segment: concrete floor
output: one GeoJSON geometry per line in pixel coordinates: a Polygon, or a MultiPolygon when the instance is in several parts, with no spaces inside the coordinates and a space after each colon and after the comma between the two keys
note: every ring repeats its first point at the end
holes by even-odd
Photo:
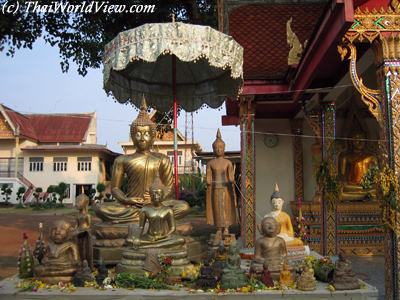
{"type": "Polygon", "coordinates": [[[379,291],[379,299],[385,299],[385,286],[384,263],[384,256],[366,257],[362,257],[354,256],[349,258],[352,262],[353,270],[357,275],[360,279],[376,287],[379,291]]]}

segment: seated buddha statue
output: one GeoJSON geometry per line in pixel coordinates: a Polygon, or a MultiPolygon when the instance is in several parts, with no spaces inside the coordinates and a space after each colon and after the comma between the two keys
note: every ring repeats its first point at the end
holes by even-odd
{"type": "Polygon", "coordinates": [[[350,261],[345,257],[343,253],[339,253],[339,258],[335,265],[335,269],[333,277],[333,285],[336,290],[345,290],[360,289],[360,283],[352,269],[352,265],[350,261]]]}
{"type": "Polygon", "coordinates": [[[279,188],[277,184],[275,184],[275,188],[273,193],[271,196],[272,211],[263,217],[272,217],[279,223],[280,227],[280,231],[278,236],[285,240],[287,246],[302,246],[303,242],[299,239],[294,237],[294,232],[293,227],[290,216],[282,210],[284,202],[280,195],[279,188]]]}
{"type": "Polygon", "coordinates": [[[49,244],[46,248],[45,255],[40,265],[34,265],[34,275],[36,279],[52,284],[56,284],[61,281],[64,282],[70,282],[80,263],[77,245],[70,240],[74,231],[74,227],[68,222],[64,220],[60,220],[55,223],[50,232],[49,244]]]}
{"type": "Polygon", "coordinates": [[[286,257],[287,253],[285,241],[280,237],[278,235],[279,229],[279,225],[276,220],[272,217],[264,217],[262,221],[261,220],[260,230],[263,237],[256,240],[255,247],[255,255],[253,260],[251,264],[251,268],[252,272],[260,275],[266,266],[274,279],[278,279],[282,266],[282,264],[286,257]]]}
{"type": "Polygon", "coordinates": [[[366,144],[365,139],[365,135],[361,133],[356,133],[348,142],[348,150],[345,152],[340,154],[338,160],[339,174],[341,183],[340,188],[339,199],[345,201],[362,200],[368,198],[366,197],[376,198],[376,191],[373,187],[369,190],[364,190],[361,185],[362,180],[364,176],[370,168],[377,164],[377,159],[365,149],[366,144]]]}
{"type": "Polygon", "coordinates": [[[245,274],[245,271],[241,269],[241,261],[239,253],[239,246],[235,243],[231,243],[228,249],[228,253],[226,263],[222,270],[221,283],[221,287],[224,289],[234,289],[239,288],[244,286],[249,282],[245,274]]]}
{"type": "MultiPolygon", "coordinates": [[[[137,222],[139,218],[140,209],[151,203],[150,198],[149,189],[157,175],[166,187],[165,196],[166,200],[171,193],[174,182],[172,165],[168,157],[161,153],[151,151],[156,133],[156,124],[151,120],[147,111],[147,106],[144,97],[142,103],[138,117],[131,125],[131,136],[136,152],[132,154],[119,156],[114,163],[112,174],[112,195],[120,203],[107,203],[95,206],[94,210],[97,216],[105,222],[118,223],[128,223],[137,222]],[[127,177],[127,189],[126,193],[121,190],[124,175],[127,177]]],[[[170,199],[163,202],[163,206],[170,206],[176,219],[183,218],[189,211],[189,205],[184,201],[170,199]]]]}
{"type": "Polygon", "coordinates": [[[134,249],[157,248],[166,248],[184,245],[185,243],[184,238],[174,234],[176,229],[174,214],[172,208],[163,204],[164,196],[164,187],[158,177],[157,177],[150,189],[151,205],[144,206],[140,211],[139,216],[139,226],[140,232],[138,237],[128,237],[128,242],[132,244],[134,249]],[[148,223],[148,227],[147,232],[144,233],[146,223],[148,223]]]}

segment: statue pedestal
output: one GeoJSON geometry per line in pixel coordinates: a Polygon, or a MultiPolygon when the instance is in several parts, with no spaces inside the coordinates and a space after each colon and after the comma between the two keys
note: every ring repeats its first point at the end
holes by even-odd
{"type": "Polygon", "coordinates": [[[166,257],[172,257],[172,262],[169,275],[172,277],[179,276],[188,268],[192,266],[189,261],[187,255],[187,250],[186,245],[176,247],[164,249],[163,248],[157,249],[153,248],[147,249],[139,249],[127,248],[122,254],[121,262],[117,265],[116,270],[117,273],[124,273],[122,272],[137,274],[142,275],[147,271],[144,269],[147,257],[151,250],[153,256],[157,251],[159,255],[166,257]]]}
{"type": "Polygon", "coordinates": [[[128,235],[128,224],[101,223],[93,225],[93,234],[95,235],[96,239],[93,246],[93,253],[94,263],[97,264],[101,261],[106,265],[115,265],[120,261],[123,250],[124,251],[126,243],[126,239],[128,235]]]}

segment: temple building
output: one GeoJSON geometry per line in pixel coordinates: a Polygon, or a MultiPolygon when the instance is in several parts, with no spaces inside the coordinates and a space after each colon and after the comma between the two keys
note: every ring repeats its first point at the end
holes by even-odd
{"type": "Polygon", "coordinates": [[[106,146],[97,144],[96,113],[70,114],[22,114],[0,103],[0,186],[7,184],[12,189],[11,202],[16,202],[16,192],[20,186],[25,186],[24,201],[32,201],[34,190],[39,187],[45,192],[50,185],[57,185],[61,182],[67,183],[68,188],[64,203],[74,203],[76,196],[83,190],[87,193],[99,183],[107,183],[110,179],[112,163],[117,154],[110,150],[106,146]]]}
{"type": "Polygon", "coordinates": [[[364,255],[385,255],[386,291],[397,299],[400,293],[398,272],[392,268],[399,262],[398,245],[399,231],[397,210],[398,204],[398,179],[400,134],[398,124],[399,119],[400,53],[399,34],[400,6],[398,1],[381,0],[328,1],[322,0],[300,1],[283,0],[279,1],[218,0],[218,21],[220,30],[230,35],[244,47],[244,87],[241,96],[226,102],[226,115],[222,117],[222,125],[241,126],[241,199],[242,237],[247,248],[253,248],[257,233],[256,226],[271,208],[270,197],[275,183],[279,184],[280,192],[287,204],[284,208],[295,219],[300,207],[309,227],[308,245],[323,255],[333,255],[343,251],[349,254],[364,255]]]}

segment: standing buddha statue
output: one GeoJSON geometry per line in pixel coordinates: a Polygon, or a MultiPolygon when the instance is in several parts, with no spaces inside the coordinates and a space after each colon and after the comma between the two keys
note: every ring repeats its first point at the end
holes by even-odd
{"type": "Polygon", "coordinates": [[[217,232],[213,241],[213,246],[218,246],[220,242],[225,236],[229,236],[229,226],[237,223],[236,202],[234,174],[234,168],[232,164],[228,159],[224,158],[225,144],[221,136],[220,130],[218,128],[216,139],[213,144],[213,150],[216,157],[207,163],[206,175],[207,181],[206,215],[208,224],[215,225],[217,228],[217,232]]]}

